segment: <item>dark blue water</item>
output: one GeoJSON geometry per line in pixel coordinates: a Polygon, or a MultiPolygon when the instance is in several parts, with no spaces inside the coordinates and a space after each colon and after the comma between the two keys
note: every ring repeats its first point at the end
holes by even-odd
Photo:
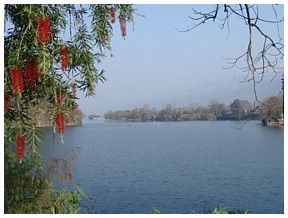
{"type": "Polygon", "coordinates": [[[47,158],[66,154],[77,145],[81,148],[78,159],[74,163],[73,174],[74,182],[79,183],[88,195],[97,201],[95,202],[82,197],[82,213],[151,213],[154,208],[159,208],[162,213],[204,213],[218,206],[231,210],[249,208],[252,213],[283,213],[284,197],[284,130],[264,127],[255,122],[241,123],[227,121],[211,122],[206,121],[194,122],[117,123],[93,122],[87,121],[82,127],[67,127],[64,137],[66,144],[61,144],[59,138],[56,147],[51,144],[51,131],[46,130],[46,134],[42,150],[47,158]]]}

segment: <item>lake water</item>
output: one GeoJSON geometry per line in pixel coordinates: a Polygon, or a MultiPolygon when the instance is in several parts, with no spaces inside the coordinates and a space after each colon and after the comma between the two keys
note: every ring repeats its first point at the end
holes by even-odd
{"type": "Polygon", "coordinates": [[[252,213],[284,213],[284,129],[278,129],[263,127],[252,121],[247,123],[227,121],[161,122],[139,123],[104,122],[87,121],[80,127],[67,127],[64,136],[65,143],[61,145],[60,138],[56,139],[56,145],[52,145],[52,131],[45,129],[46,134],[41,149],[47,159],[51,157],[65,155],[78,145],[81,149],[78,158],[74,163],[73,172],[73,179],[75,183],[79,183],[89,197],[93,198],[96,202],[82,197],[82,213],[151,213],[154,208],[159,208],[162,213],[205,213],[218,206],[231,210],[250,208],[252,213]]]}

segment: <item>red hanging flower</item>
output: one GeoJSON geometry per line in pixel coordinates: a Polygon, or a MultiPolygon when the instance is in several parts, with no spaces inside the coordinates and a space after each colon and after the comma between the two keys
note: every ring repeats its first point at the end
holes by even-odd
{"type": "Polygon", "coordinates": [[[126,35],[126,19],[125,18],[121,16],[119,20],[120,24],[120,26],[122,37],[125,37],[126,35]]]}
{"type": "Polygon", "coordinates": [[[24,157],[25,147],[25,135],[17,134],[16,137],[16,158],[21,161],[24,157]]]}
{"type": "Polygon", "coordinates": [[[65,125],[64,113],[62,112],[58,112],[56,115],[55,119],[57,130],[59,134],[63,135],[64,131],[65,125]]]}
{"type": "Polygon", "coordinates": [[[32,61],[28,61],[25,68],[24,78],[27,84],[27,88],[28,86],[31,90],[32,89],[35,87],[36,82],[39,78],[40,77],[40,73],[38,72],[38,68],[36,63],[32,61]]]}
{"type": "Polygon", "coordinates": [[[68,51],[67,47],[62,47],[64,48],[61,48],[60,54],[60,58],[61,68],[63,71],[68,69],[68,63],[69,59],[68,55],[68,51]]]}
{"type": "Polygon", "coordinates": [[[4,95],[4,111],[5,113],[9,111],[9,96],[5,94],[4,95]]]}
{"type": "Polygon", "coordinates": [[[50,21],[48,17],[43,16],[39,16],[37,20],[37,36],[40,43],[47,44],[49,42],[51,33],[50,25],[50,21]]]}
{"type": "Polygon", "coordinates": [[[116,19],[116,17],[115,8],[113,7],[111,7],[109,11],[110,12],[111,22],[111,23],[115,23],[116,19]]]}
{"type": "Polygon", "coordinates": [[[23,92],[24,88],[23,84],[22,71],[20,68],[13,68],[11,71],[11,75],[10,73],[12,88],[13,92],[15,95],[20,94],[23,92]]]}

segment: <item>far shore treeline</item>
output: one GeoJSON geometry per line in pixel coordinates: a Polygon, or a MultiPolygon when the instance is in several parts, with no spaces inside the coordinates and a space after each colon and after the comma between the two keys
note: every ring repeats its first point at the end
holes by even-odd
{"type": "Polygon", "coordinates": [[[154,121],[184,121],[207,120],[261,120],[266,123],[273,122],[278,122],[283,119],[283,95],[282,93],[276,96],[269,97],[258,106],[254,107],[252,103],[247,100],[235,99],[231,104],[227,105],[216,100],[212,100],[207,106],[196,105],[192,105],[181,107],[170,105],[165,106],[164,108],[158,109],[145,105],[143,107],[135,108],[131,110],[120,110],[107,112],[104,116],[105,119],[137,122],[154,121]]]}

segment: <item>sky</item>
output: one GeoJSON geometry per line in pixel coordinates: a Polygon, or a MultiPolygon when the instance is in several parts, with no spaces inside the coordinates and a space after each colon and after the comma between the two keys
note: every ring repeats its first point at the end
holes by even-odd
{"type": "MultiPolygon", "coordinates": [[[[195,104],[207,105],[211,99],[215,99],[227,104],[231,103],[235,98],[254,100],[253,88],[252,83],[241,83],[246,77],[247,73],[237,69],[223,69],[228,66],[223,58],[237,57],[245,51],[247,44],[248,37],[247,29],[240,19],[230,19],[230,35],[226,29],[219,29],[219,22],[205,24],[192,31],[183,33],[175,29],[187,29],[194,24],[189,17],[192,13],[192,8],[203,10],[212,9],[212,5],[135,5],[139,16],[135,16],[134,25],[127,25],[127,36],[125,40],[121,37],[118,23],[114,24],[114,35],[112,41],[112,49],[113,57],[107,56],[99,66],[105,70],[106,82],[97,86],[95,96],[85,98],[83,93],[78,95],[80,108],[86,115],[95,114],[103,115],[106,111],[129,109],[147,104],[153,107],[160,108],[168,104],[180,106],[195,104]]],[[[265,76],[263,81],[258,88],[258,94],[261,99],[273,95],[277,95],[281,89],[281,74],[277,75],[271,83],[274,74],[270,73],[265,76]]],[[[270,19],[273,15],[270,6],[263,6],[261,12],[263,16],[270,19]]],[[[274,26],[268,25],[264,28],[273,35],[278,31],[274,26]]],[[[283,24],[280,24],[280,32],[283,33],[283,24]]],[[[255,39],[256,44],[259,41],[256,34],[255,39]]]]}

